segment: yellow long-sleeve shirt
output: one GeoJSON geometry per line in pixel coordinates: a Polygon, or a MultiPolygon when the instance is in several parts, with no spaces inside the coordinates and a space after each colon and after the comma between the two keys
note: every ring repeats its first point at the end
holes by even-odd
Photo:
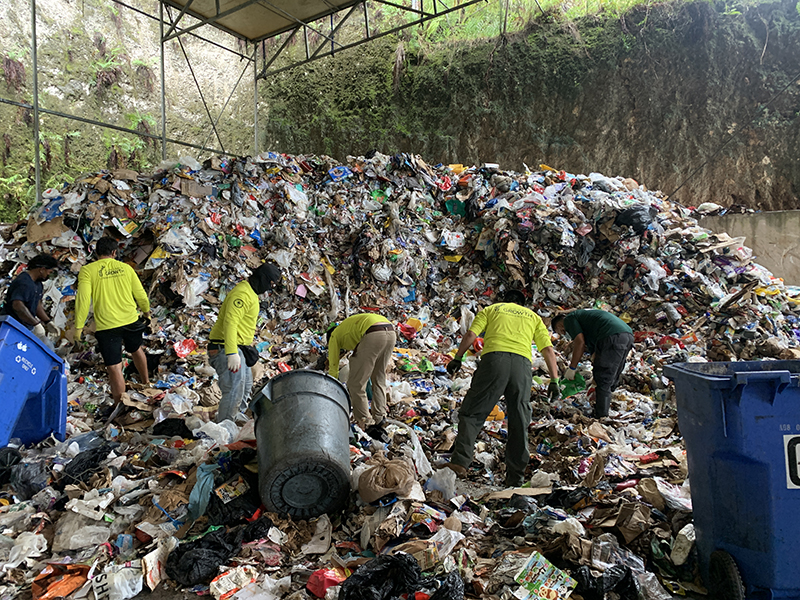
{"type": "Polygon", "coordinates": [[[82,267],[79,274],[76,301],[76,329],[82,329],[88,317],[90,305],[92,305],[97,332],[131,324],[138,320],[137,304],[141,311],[147,313],[150,309],[150,304],[146,293],[135,271],[128,265],[112,258],[103,258],[82,267]]]}
{"type": "Polygon", "coordinates": [[[485,331],[483,351],[483,355],[493,352],[499,351],[515,353],[532,360],[531,341],[535,342],[539,352],[552,344],[550,335],[541,318],[531,310],[513,303],[495,303],[478,312],[470,327],[470,331],[478,335],[485,331]]]}
{"type": "Polygon", "coordinates": [[[390,323],[388,319],[380,315],[372,313],[362,313],[345,318],[332,333],[329,342],[328,360],[329,364],[329,374],[335,378],[339,376],[339,355],[341,350],[353,350],[360,342],[369,327],[378,323],[390,323]]]}
{"type": "Polygon", "coordinates": [[[220,309],[218,318],[211,330],[209,337],[211,341],[224,342],[225,354],[237,354],[239,345],[251,345],[254,339],[259,311],[259,301],[258,296],[253,290],[248,281],[243,281],[235,286],[226,297],[220,309]]]}

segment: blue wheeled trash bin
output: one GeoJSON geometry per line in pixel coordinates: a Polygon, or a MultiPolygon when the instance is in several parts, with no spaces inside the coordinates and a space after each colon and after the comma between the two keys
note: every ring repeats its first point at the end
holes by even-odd
{"type": "Polygon", "coordinates": [[[728,600],[769,598],[800,599],[800,361],[751,361],[747,362],[685,363],[664,367],[664,374],[675,382],[679,426],[686,445],[697,547],[702,575],[716,598],[728,600]]]}
{"type": "Polygon", "coordinates": [[[0,402],[2,406],[0,417],[0,447],[6,447],[11,439],[18,438],[26,445],[37,443],[52,434],[62,441],[65,437],[67,405],[67,382],[64,361],[45,345],[23,325],[10,316],[0,316],[0,402]]]}

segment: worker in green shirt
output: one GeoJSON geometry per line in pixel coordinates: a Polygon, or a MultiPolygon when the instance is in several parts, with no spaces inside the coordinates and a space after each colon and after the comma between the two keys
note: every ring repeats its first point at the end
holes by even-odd
{"type": "Polygon", "coordinates": [[[387,413],[387,399],[386,370],[390,364],[396,341],[395,329],[391,322],[379,314],[363,313],[348,317],[339,324],[333,325],[327,330],[329,375],[338,378],[339,372],[340,351],[354,351],[349,361],[349,371],[347,386],[351,399],[354,421],[372,437],[378,439],[382,437],[383,422],[387,413]],[[371,379],[373,394],[371,410],[368,402],[366,388],[371,379]]]}
{"type": "Polygon", "coordinates": [[[618,384],[628,355],[633,347],[634,339],[632,330],[624,321],[612,314],[601,310],[585,310],[581,309],[556,316],[551,323],[553,331],[572,340],[572,353],[568,368],[565,372],[565,378],[570,380],[574,379],[578,363],[586,350],[592,355],[593,377],[595,384],[595,405],[594,414],[595,418],[608,417],[612,393],[618,384]]]}
{"type": "Polygon", "coordinates": [[[258,354],[251,346],[254,340],[259,310],[259,295],[273,288],[281,279],[281,271],[275,264],[267,263],[257,268],[248,279],[239,283],[228,293],[220,309],[218,317],[211,330],[207,350],[210,363],[217,373],[221,396],[216,419],[217,423],[227,420],[242,420],[246,402],[249,398],[253,383],[251,367],[257,362],[258,354]]]}
{"type": "Polygon", "coordinates": [[[505,456],[507,487],[516,487],[523,483],[526,468],[530,459],[528,443],[528,427],[531,421],[532,351],[531,345],[533,341],[544,358],[551,381],[548,390],[550,400],[556,400],[560,395],[556,358],[548,330],[538,315],[524,306],[525,298],[520,290],[509,290],[503,294],[501,302],[493,304],[479,311],[461,342],[455,356],[446,367],[452,377],[461,367],[463,356],[481,333],[485,332],[481,361],[473,376],[471,386],[459,409],[458,432],[448,466],[460,476],[464,476],[473,459],[475,441],[486,419],[501,396],[505,397],[508,419],[508,439],[505,456]]]}
{"type": "Polygon", "coordinates": [[[122,346],[131,356],[143,384],[149,384],[146,355],[141,346],[143,333],[146,327],[146,321],[140,319],[137,307],[144,313],[145,319],[149,320],[150,303],[139,279],[132,267],[115,259],[119,243],[111,237],[104,237],[97,241],[95,249],[97,260],[80,268],[75,308],[75,341],[80,342],[91,303],[96,327],[95,337],[108,374],[113,401],[119,402],[126,388],[122,367],[122,346]]]}

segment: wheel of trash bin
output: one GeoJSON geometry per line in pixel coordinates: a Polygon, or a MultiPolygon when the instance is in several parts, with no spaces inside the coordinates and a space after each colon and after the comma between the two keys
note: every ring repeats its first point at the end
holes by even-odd
{"type": "Polygon", "coordinates": [[[303,519],[312,518],[341,509],[345,503],[350,489],[346,476],[336,464],[328,465],[323,458],[307,459],[300,463],[278,469],[269,476],[262,489],[266,491],[265,503],[269,509],[279,513],[286,513],[295,518],[303,519]]]}
{"type": "Polygon", "coordinates": [[[12,467],[21,462],[22,458],[21,454],[14,448],[7,447],[0,449],[0,484],[9,483],[12,467]]]}
{"type": "Polygon", "coordinates": [[[712,597],[716,600],[745,600],[745,589],[737,566],[732,556],[726,552],[718,549],[711,554],[709,564],[709,586],[712,593],[712,597]]]}

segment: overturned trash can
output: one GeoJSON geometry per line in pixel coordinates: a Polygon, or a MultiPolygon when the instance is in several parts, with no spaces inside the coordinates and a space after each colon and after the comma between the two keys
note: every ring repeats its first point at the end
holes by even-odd
{"type": "Polygon", "coordinates": [[[800,562],[797,548],[800,530],[800,361],[753,361],[749,362],[683,363],[664,367],[664,374],[675,382],[679,425],[686,444],[694,519],[701,573],[717,599],[740,600],[746,598],[800,598],[800,562]]]}
{"type": "Polygon", "coordinates": [[[271,512],[286,513],[297,519],[311,518],[341,509],[346,502],[350,490],[349,431],[350,400],[347,391],[339,381],[325,374],[309,370],[288,371],[271,379],[253,400],[252,408],[256,421],[255,429],[258,447],[259,489],[262,501],[271,512]]]}
{"type": "Polygon", "coordinates": [[[0,396],[3,402],[3,413],[0,419],[0,447],[7,446],[11,439],[17,438],[25,445],[35,444],[54,434],[59,440],[64,441],[66,429],[67,403],[67,379],[64,361],[45,345],[24,326],[10,316],[1,316],[0,321],[0,396]]]}

